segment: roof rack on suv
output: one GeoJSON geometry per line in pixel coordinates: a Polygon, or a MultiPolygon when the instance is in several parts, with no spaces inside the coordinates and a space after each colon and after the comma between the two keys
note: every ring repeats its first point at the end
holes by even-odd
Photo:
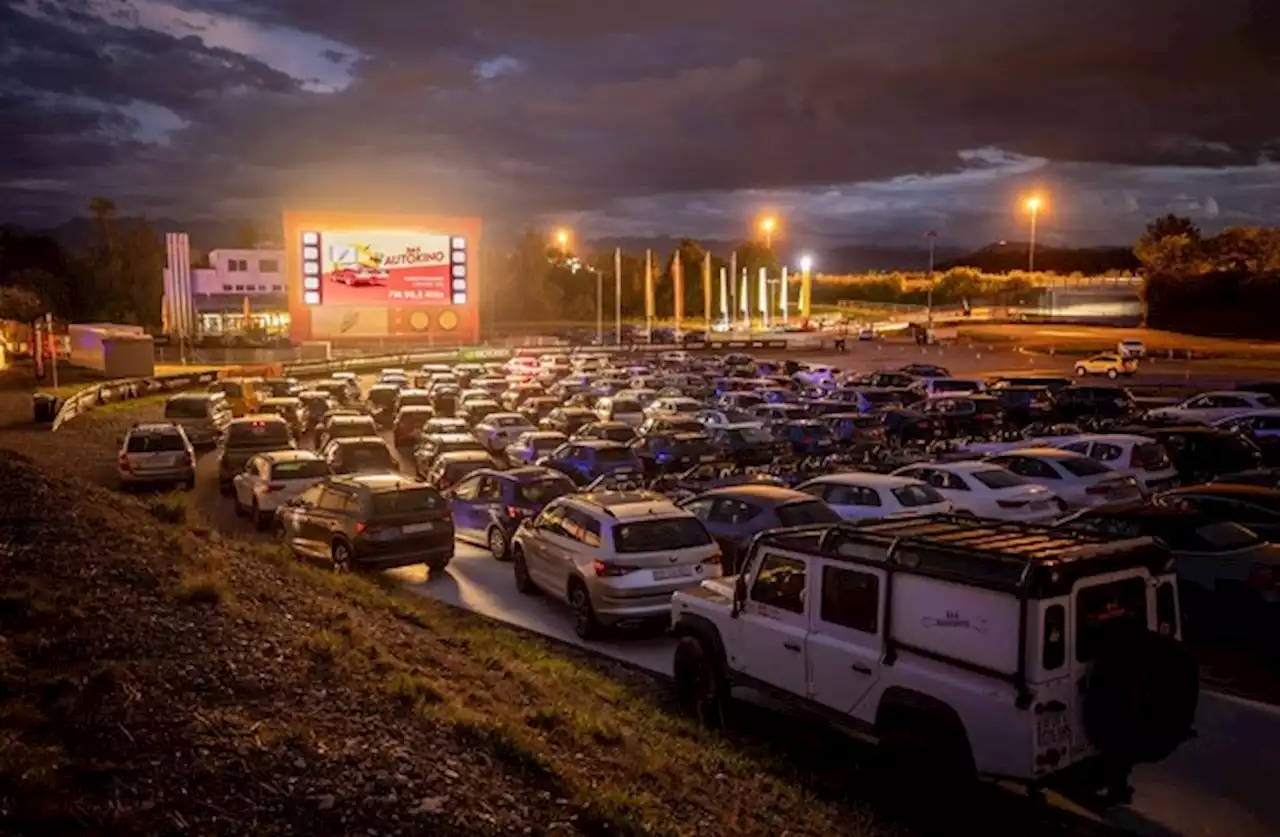
{"type": "Polygon", "coordinates": [[[1154,572],[1166,570],[1172,559],[1151,537],[1115,539],[1034,524],[978,520],[950,515],[933,516],[802,526],[765,533],[759,540],[782,548],[795,549],[853,562],[872,564],[1032,596],[1057,595],[1070,590],[1075,578],[1142,564],[1154,572]]]}

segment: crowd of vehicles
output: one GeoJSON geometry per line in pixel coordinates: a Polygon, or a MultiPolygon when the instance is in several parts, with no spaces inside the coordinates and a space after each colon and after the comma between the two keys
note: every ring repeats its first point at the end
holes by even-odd
{"type": "Polygon", "coordinates": [[[298,556],[344,570],[420,564],[440,573],[464,540],[511,564],[514,588],[562,601],[579,636],[592,639],[617,626],[659,620],[675,625],[677,686],[691,709],[712,720],[733,686],[756,686],[902,753],[927,751],[931,765],[1042,783],[1069,775],[1116,794],[1133,764],[1166,756],[1188,733],[1197,687],[1181,638],[1235,645],[1276,664],[1280,605],[1280,513],[1280,412],[1267,385],[1198,395],[1180,404],[1150,408],[1121,387],[1055,377],[963,379],[928,364],[857,374],[824,365],[683,352],[650,355],[583,352],[382,371],[367,389],[353,373],[308,383],[287,379],[236,382],[253,400],[240,415],[226,386],[170,399],[165,424],[140,425],[121,443],[121,480],[131,486],[152,470],[139,456],[165,456],[156,480],[189,484],[194,478],[195,444],[213,445],[220,486],[239,512],[281,539],[298,556]]]}

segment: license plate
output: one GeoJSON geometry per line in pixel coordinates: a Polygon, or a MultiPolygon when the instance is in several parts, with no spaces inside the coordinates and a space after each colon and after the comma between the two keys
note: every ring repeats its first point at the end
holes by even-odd
{"type": "Polygon", "coordinates": [[[410,524],[401,527],[404,534],[414,534],[433,531],[434,524],[430,522],[425,523],[410,524]]]}
{"type": "Polygon", "coordinates": [[[693,567],[689,565],[657,569],[653,571],[654,580],[664,580],[676,578],[691,577],[693,574],[693,567]]]}
{"type": "Polygon", "coordinates": [[[1072,742],[1071,728],[1064,713],[1056,712],[1042,715],[1037,718],[1037,743],[1039,749],[1056,748],[1062,750],[1069,750],[1072,742]]]}

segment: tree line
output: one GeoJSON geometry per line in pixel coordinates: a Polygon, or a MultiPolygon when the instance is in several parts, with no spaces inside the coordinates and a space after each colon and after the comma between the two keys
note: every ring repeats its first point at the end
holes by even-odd
{"type": "Polygon", "coordinates": [[[29,324],[49,312],[59,319],[83,322],[111,322],[157,329],[161,326],[162,273],[167,260],[162,237],[145,218],[119,218],[115,204],[106,198],[93,198],[88,207],[93,232],[83,248],[66,248],[49,236],[10,228],[0,229],[0,318],[29,324]]]}
{"type": "Polygon", "coordinates": [[[1147,322],[1152,327],[1205,335],[1273,339],[1280,338],[1280,328],[1273,313],[1280,307],[1280,228],[1230,227],[1215,235],[1204,235],[1191,219],[1170,214],[1152,221],[1133,248],[1144,267],[1147,322]]]}

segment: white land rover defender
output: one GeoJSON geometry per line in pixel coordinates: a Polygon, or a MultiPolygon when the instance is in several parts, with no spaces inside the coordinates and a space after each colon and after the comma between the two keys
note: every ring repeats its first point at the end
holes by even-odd
{"type": "Polygon", "coordinates": [[[1127,803],[1132,795],[1126,779],[1133,764],[1164,759],[1189,737],[1199,695],[1197,664],[1181,643],[1175,570],[1168,551],[1151,538],[1116,540],[1030,525],[941,516],[805,526],[762,533],[753,541],[742,574],[678,592],[673,598],[676,685],[682,702],[707,722],[717,722],[732,686],[752,687],[881,746],[891,765],[1015,780],[1032,788],[1065,786],[1078,791],[1105,792],[1105,803],[1127,803]]]}

